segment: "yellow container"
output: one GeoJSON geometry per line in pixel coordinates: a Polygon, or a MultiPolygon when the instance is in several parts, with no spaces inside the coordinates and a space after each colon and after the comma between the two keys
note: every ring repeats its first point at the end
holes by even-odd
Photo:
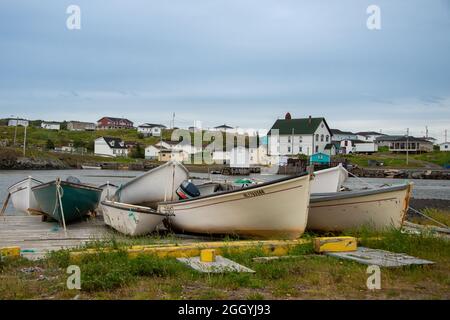
{"type": "Polygon", "coordinates": [[[347,237],[341,236],[343,237],[319,237],[315,238],[313,242],[314,244],[314,248],[315,252],[319,253],[326,252],[338,252],[357,251],[357,239],[353,237],[347,237]]]}
{"type": "Polygon", "coordinates": [[[19,257],[20,255],[21,250],[20,247],[2,247],[4,248],[0,248],[0,255],[3,256],[15,257],[19,257]]]}
{"type": "Polygon", "coordinates": [[[200,251],[200,261],[203,262],[213,262],[217,259],[215,259],[216,255],[216,251],[213,249],[204,249],[200,251]]]}

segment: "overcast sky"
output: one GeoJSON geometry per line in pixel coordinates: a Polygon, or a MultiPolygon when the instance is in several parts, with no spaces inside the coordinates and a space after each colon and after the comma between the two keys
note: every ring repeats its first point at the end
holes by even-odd
{"type": "Polygon", "coordinates": [[[444,129],[450,129],[450,0],[371,0],[310,1],[294,0],[57,0],[0,0],[0,117],[18,116],[35,119],[56,120],[85,120],[94,122],[104,115],[130,118],[138,124],[145,122],[170,124],[172,113],[176,112],[175,125],[182,127],[192,125],[194,120],[201,120],[206,127],[224,123],[234,126],[258,128],[269,128],[277,118],[289,111],[293,117],[324,116],[331,127],[346,130],[382,130],[386,133],[405,133],[407,126],[415,136],[423,135],[427,124],[431,135],[443,141],[444,129]],[[81,7],[81,30],[67,30],[66,25],[66,9],[71,3],[81,7]],[[366,9],[371,3],[381,7],[381,30],[368,30],[366,9]]]}

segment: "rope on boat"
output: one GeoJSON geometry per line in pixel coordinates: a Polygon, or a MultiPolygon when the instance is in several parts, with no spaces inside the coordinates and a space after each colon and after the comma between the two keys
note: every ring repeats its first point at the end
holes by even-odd
{"type": "Polygon", "coordinates": [[[11,193],[8,192],[8,194],[5,200],[1,211],[0,212],[0,216],[4,215],[5,212],[9,201],[11,196],[11,193]]]}
{"type": "Polygon", "coordinates": [[[56,188],[56,196],[58,200],[58,201],[55,205],[55,207],[53,213],[54,215],[58,205],[59,204],[61,215],[64,231],[66,238],[67,236],[67,232],[65,220],[65,216],[62,204],[62,198],[64,194],[64,191],[62,187],[61,186],[61,182],[60,178],[57,178],[55,182],[56,188]]]}
{"type": "MultiPolygon", "coordinates": [[[[407,207],[412,211],[444,227],[445,228],[449,229],[449,226],[446,225],[436,220],[420,211],[416,209],[411,206],[407,207]]],[[[356,178],[357,180],[362,182],[372,188],[375,188],[378,187],[365,181],[359,177],[355,175],[347,170],[348,174],[356,178]]]]}

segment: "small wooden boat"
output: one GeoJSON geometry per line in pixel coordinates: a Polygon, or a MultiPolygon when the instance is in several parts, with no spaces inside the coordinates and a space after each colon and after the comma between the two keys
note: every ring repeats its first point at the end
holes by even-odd
{"type": "Polygon", "coordinates": [[[336,192],[340,191],[343,183],[348,177],[348,173],[346,169],[340,163],[338,166],[317,171],[314,172],[314,178],[311,184],[311,194],[319,193],[336,192]]]}
{"type": "Polygon", "coordinates": [[[360,228],[364,226],[376,229],[396,228],[400,228],[406,216],[409,204],[409,200],[411,195],[412,183],[402,185],[379,188],[379,189],[356,191],[348,191],[335,193],[315,194],[311,195],[310,206],[307,229],[311,230],[326,231],[342,231],[360,228]]]}
{"type": "Polygon", "coordinates": [[[57,180],[39,185],[32,188],[33,193],[43,213],[59,222],[67,223],[79,219],[95,210],[98,206],[102,191],[102,189],[87,185],[64,181],[57,180]]]}
{"type": "Polygon", "coordinates": [[[102,189],[102,191],[100,199],[100,204],[97,209],[97,212],[101,214],[103,211],[102,205],[101,203],[106,200],[111,200],[114,196],[119,187],[116,185],[115,185],[108,182],[107,183],[99,186],[98,188],[102,189]]]}
{"type": "Polygon", "coordinates": [[[35,197],[31,189],[36,186],[42,184],[42,182],[33,178],[31,176],[20,181],[8,188],[9,196],[16,211],[24,213],[30,213],[30,210],[35,211],[39,211],[40,209],[35,197]]]}
{"type": "Polygon", "coordinates": [[[81,168],[85,170],[101,170],[102,168],[101,166],[87,165],[81,165],[81,168]]]}
{"type": "Polygon", "coordinates": [[[191,233],[222,234],[233,234],[247,237],[292,239],[302,235],[306,227],[308,213],[310,178],[309,174],[305,173],[299,176],[290,177],[251,186],[250,187],[218,192],[189,199],[159,203],[158,212],[175,215],[168,219],[168,226],[175,230],[191,233]]]}
{"type": "Polygon", "coordinates": [[[106,224],[118,231],[126,235],[135,236],[144,235],[153,232],[158,225],[161,224],[166,215],[158,212],[148,207],[132,205],[121,203],[106,200],[102,202],[104,220],[106,224]]]}
{"type": "Polygon", "coordinates": [[[156,207],[158,202],[177,199],[176,190],[183,181],[188,179],[189,173],[187,169],[179,162],[171,161],[165,164],[151,170],[120,186],[115,195],[113,200],[117,202],[146,206],[152,206],[156,207]]]}

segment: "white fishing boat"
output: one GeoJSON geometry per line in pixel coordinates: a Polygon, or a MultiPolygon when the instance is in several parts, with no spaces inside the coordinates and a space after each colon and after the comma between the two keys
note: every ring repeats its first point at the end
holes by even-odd
{"type": "Polygon", "coordinates": [[[102,168],[101,166],[87,165],[81,165],[81,168],[87,170],[101,170],[102,168]]]}
{"type": "Polygon", "coordinates": [[[178,199],[175,192],[181,183],[188,178],[189,174],[188,170],[180,163],[175,161],[170,161],[165,164],[150,170],[142,175],[133,179],[125,184],[120,186],[116,192],[113,201],[144,206],[156,207],[157,203],[162,201],[178,199]]]}
{"type": "Polygon", "coordinates": [[[360,228],[364,226],[376,229],[395,228],[400,228],[406,216],[411,195],[412,183],[369,190],[347,191],[343,192],[311,195],[307,230],[330,231],[342,231],[360,228]]]}
{"type": "Polygon", "coordinates": [[[9,196],[16,211],[24,213],[30,213],[30,211],[40,211],[40,208],[31,188],[36,186],[42,184],[42,182],[31,177],[29,177],[20,181],[8,188],[9,196]]]}
{"type": "Polygon", "coordinates": [[[311,194],[319,193],[336,192],[340,191],[341,187],[344,182],[348,177],[348,171],[340,163],[338,166],[317,171],[314,172],[314,178],[311,184],[311,194]]]}
{"type": "Polygon", "coordinates": [[[299,176],[291,177],[255,185],[245,188],[238,188],[233,190],[223,191],[183,200],[159,203],[158,212],[174,215],[168,219],[168,226],[177,231],[192,233],[221,234],[233,234],[248,237],[287,239],[301,237],[306,227],[308,212],[310,180],[310,176],[305,173],[299,176]]]}
{"type": "Polygon", "coordinates": [[[100,186],[98,188],[102,189],[102,191],[100,199],[100,204],[97,209],[98,214],[103,212],[102,204],[101,203],[106,200],[111,200],[114,196],[119,187],[115,185],[108,182],[107,183],[100,186]]]}
{"type": "Polygon", "coordinates": [[[106,200],[102,202],[104,220],[106,224],[118,231],[126,235],[132,236],[136,236],[148,234],[154,231],[158,225],[162,222],[166,215],[147,207],[132,205],[106,200]]]}

